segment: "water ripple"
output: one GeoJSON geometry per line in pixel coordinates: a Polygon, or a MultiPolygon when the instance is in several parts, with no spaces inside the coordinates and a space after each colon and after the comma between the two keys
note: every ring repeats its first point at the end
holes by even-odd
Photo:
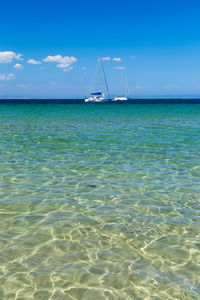
{"type": "Polygon", "coordinates": [[[0,113],[0,243],[0,299],[137,299],[200,299],[200,190],[199,186],[200,168],[199,147],[200,110],[198,105],[116,106],[101,106],[67,105],[10,106],[2,105],[0,113]]]}

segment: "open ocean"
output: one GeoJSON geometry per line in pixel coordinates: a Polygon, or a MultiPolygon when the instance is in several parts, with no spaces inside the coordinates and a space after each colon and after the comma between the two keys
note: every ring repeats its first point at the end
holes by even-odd
{"type": "Polygon", "coordinates": [[[116,105],[112,104],[90,105],[73,104],[23,105],[11,105],[1,104],[0,112],[0,299],[19,300],[36,299],[40,300],[55,299],[115,300],[200,299],[200,104],[116,105]]]}

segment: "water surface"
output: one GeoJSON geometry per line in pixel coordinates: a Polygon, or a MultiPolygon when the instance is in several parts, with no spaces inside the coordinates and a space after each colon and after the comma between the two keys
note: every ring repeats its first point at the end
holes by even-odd
{"type": "Polygon", "coordinates": [[[200,105],[105,105],[55,105],[0,105],[0,278],[0,299],[142,299],[200,299],[200,109],[200,105]]]}

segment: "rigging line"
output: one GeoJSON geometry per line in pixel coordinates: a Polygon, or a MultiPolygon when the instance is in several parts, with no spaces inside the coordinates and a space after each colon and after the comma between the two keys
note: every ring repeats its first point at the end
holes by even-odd
{"type": "Polygon", "coordinates": [[[120,96],[124,95],[123,94],[123,86],[124,88],[123,82],[124,84],[123,79],[123,72],[121,72],[120,81],[120,89],[121,87],[120,96]]]}
{"type": "Polygon", "coordinates": [[[126,96],[130,95],[129,87],[127,77],[125,78],[126,90],[127,95],[126,96]]]}
{"type": "Polygon", "coordinates": [[[95,91],[97,87],[95,85],[96,79],[97,81],[97,77],[99,66],[98,60],[97,62],[95,72],[92,85],[90,89],[90,94],[94,89],[95,91]]]}
{"type": "Polygon", "coordinates": [[[105,72],[102,61],[101,60],[101,64],[103,72],[105,82],[107,91],[109,97],[110,99],[110,95],[107,82],[105,74],[105,72]]]}
{"type": "Polygon", "coordinates": [[[99,57],[99,91],[103,92],[102,91],[102,74],[101,61],[101,57],[99,57]]]}

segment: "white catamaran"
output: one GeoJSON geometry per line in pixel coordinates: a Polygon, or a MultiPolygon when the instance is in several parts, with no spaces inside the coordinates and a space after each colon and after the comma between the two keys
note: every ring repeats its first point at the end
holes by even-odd
{"type": "Polygon", "coordinates": [[[90,93],[90,95],[84,99],[86,103],[90,102],[93,103],[104,102],[108,102],[111,100],[107,82],[103,65],[101,57],[99,57],[97,67],[97,84],[98,86],[97,91],[90,93]],[[106,92],[106,96],[104,95],[103,90],[103,86],[105,86],[106,92]]]}
{"type": "Polygon", "coordinates": [[[120,102],[127,101],[128,99],[128,92],[129,94],[128,89],[129,91],[128,86],[128,84],[126,79],[124,76],[123,80],[121,77],[121,92],[120,96],[116,96],[111,100],[114,101],[120,102]]]}

